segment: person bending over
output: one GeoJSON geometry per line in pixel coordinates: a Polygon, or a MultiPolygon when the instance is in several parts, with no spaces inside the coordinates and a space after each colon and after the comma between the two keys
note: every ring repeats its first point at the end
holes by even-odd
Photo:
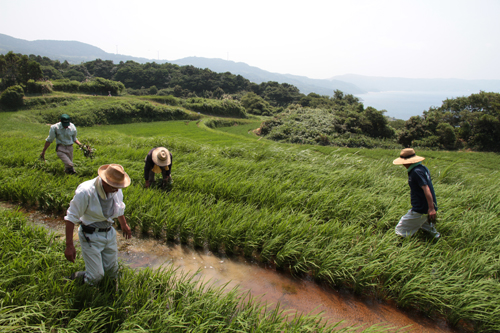
{"type": "Polygon", "coordinates": [[[162,186],[164,186],[171,181],[172,155],[165,147],[157,147],[150,150],[147,155],[145,159],[144,173],[145,183],[145,187],[148,188],[154,183],[155,179],[155,174],[160,173],[162,174],[162,186]]]}

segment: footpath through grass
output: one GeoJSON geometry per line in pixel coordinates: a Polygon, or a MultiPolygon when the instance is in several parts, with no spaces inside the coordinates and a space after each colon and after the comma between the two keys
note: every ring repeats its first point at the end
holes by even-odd
{"type": "Polygon", "coordinates": [[[393,232],[398,219],[411,207],[405,169],[391,165],[399,150],[374,150],[279,144],[236,131],[229,133],[204,127],[203,121],[176,121],[79,128],[79,140],[97,148],[95,160],[85,160],[80,152],[75,152],[77,176],[65,176],[62,164],[50,147],[45,164],[37,159],[48,132],[48,126],[28,122],[31,110],[16,113],[1,114],[0,198],[61,212],[66,209],[78,184],[97,175],[97,167],[107,163],[121,163],[132,178],[132,185],[124,191],[127,219],[136,231],[152,232],[156,236],[222,252],[256,256],[261,260],[298,275],[309,275],[334,287],[342,286],[383,299],[394,299],[400,307],[416,308],[432,316],[444,316],[452,324],[474,325],[477,331],[498,331],[500,327],[500,193],[500,168],[498,154],[486,153],[417,151],[431,171],[439,205],[437,228],[443,236],[437,243],[423,234],[401,241],[393,232]],[[167,191],[143,188],[144,157],[151,148],[162,145],[173,153],[173,186],[167,191]]]}

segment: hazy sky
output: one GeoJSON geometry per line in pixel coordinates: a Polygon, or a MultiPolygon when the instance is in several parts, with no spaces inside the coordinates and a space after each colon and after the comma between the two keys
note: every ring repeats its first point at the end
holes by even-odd
{"type": "Polygon", "coordinates": [[[96,46],[107,52],[156,59],[174,60],[190,56],[226,59],[249,64],[271,72],[300,75],[321,79],[348,73],[373,76],[429,78],[500,79],[500,0],[407,0],[403,1],[387,0],[310,0],[306,1],[258,0],[249,1],[227,0],[159,0],[155,1],[103,0],[0,0],[0,33],[26,40],[75,40],[96,46]]]}

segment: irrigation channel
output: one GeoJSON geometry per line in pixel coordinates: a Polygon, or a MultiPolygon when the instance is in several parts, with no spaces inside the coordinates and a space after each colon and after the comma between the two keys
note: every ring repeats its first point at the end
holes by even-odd
{"type": "MultiPolygon", "coordinates": [[[[382,323],[392,328],[388,331],[409,332],[465,332],[451,327],[443,320],[434,320],[413,311],[404,311],[391,304],[380,302],[371,298],[355,296],[347,290],[327,288],[307,279],[297,279],[255,262],[250,262],[243,258],[228,258],[215,255],[207,250],[197,250],[181,245],[167,244],[154,238],[133,236],[130,240],[123,239],[122,233],[118,233],[119,259],[131,268],[139,269],[149,267],[154,269],[166,265],[172,264],[180,270],[194,273],[198,272],[196,278],[217,285],[227,284],[229,289],[238,285],[242,291],[250,291],[251,295],[268,304],[279,304],[284,309],[301,313],[314,313],[323,312],[323,317],[332,323],[344,320],[346,325],[360,326],[360,330],[369,326],[382,323]]],[[[61,216],[47,215],[41,211],[26,211],[30,221],[36,225],[41,225],[64,237],[65,223],[61,216]]],[[[12,209],[17,207],[3,202],[1,206],[12,209]]],[[[74,233],[75,246],[79,247],[78,234],[74,233]]]]}

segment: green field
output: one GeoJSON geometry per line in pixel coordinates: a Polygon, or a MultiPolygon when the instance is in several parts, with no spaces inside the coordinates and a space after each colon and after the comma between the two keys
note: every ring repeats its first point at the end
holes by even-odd
{"type": "MultiPolygon", "coordinates": [[[[400,307],[417,309],[431,316],[446,318],[452,325],[473,325],[477,331],[498,331],[500,327],[500,193],[499,155],[494,153],[417,151],[431,171],[439,207],[437,228],[443,236],[437,243],[422,233],[402,241],[393,232],[399,218],[411,207],[405,169],[391,165],[399,150],[355,149],[275,143],[258,137],[249,130],[259,126],[259,120],[246,120],[236,126],[209,129],[205,124],[209,118],[86,127],[78,127],[80,142],[92,144],[96,149],[95,160],[84,159],[82,152],[75,152],[75,169],[79,172],[77,176],[66,176],[52,146],[46,154],[46,164],[37,160],[50,127],[38,120],[43,112],[79,114],[81,103],[68,102],[65,106],[0,114],[0,198],[51,211],[64,212],[78,184],[96,175],[100,164],[121,163],[132,178],[132,185],[124,191],[128,223],[138,232],[149,232],[154,236],[210,249],[215,252],[251,256],[299,276],[308,276],[336,287],[346,287],[357,293],[396,301],[400,307]],[[162,145],[173,153],[173,186],[167,191],[159,189],[144,189],[143,169],[145,156],[150,149],[162,145]]],[[[2,293],[3,306],[21,306],[2,293]]],[[[99,106],[97,98],[91,105],[99,106]]]]}

